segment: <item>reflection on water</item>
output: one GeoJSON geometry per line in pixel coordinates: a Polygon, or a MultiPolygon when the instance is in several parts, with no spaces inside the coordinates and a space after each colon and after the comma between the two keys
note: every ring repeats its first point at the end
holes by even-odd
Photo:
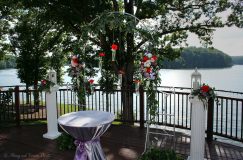
{"type": "MultiPolygon", "coordinates": [[[[236,65],[230,68],[216,69],[198,69],[199,71],[202,75],[202,82],[221,90],[227,90],[234,91],[243,92],[243,65],[236,65]]],[[[164,69],[160,70],[160,75],[162,80],[161,85],[164,86],[185,87],[190,87],[191,85],[191,73],[195,70],[191,69],[164,69]]],[[[19,79],[17,77],[17,73],[15,69],[8,69],[6,70],[0,70],[0,86],[19,85],[21,84],[19,79]]],[[[66,73],[64,76],[64,81],[65,83],[69,82],[70,84],[71,79],[66,73]]],[[[100,74],[95,79],[94,77],[96,84],[100,74]]],[[[68,69],[64,66],[64,70],[68,69]]]]}
{"type": "MultiPolygon", "coordinates": [[[[216,89],[223,90],[227,90],[234,91],[243,92],[243,65],[236,65],[230,68],[218,69],[198,69],[202,76],[202,83],[205,83],[216,88],[216,89]]],[[[191,85],[191,80],[190,76],[193,71],[192,69],[184,70],[180,70],[164,69],[160,72],[162,80],[162,85],[165,86],[186,87],[190,87],[191,85]]]]}
{"type": "Polygon", "coordinates": [[[0,70],[0,86],[6,86],[21,85],[25,85],[21,83],[19,78],[17,76],[17,70],[15,69],[7,69],[3,70],[0,70]]]}

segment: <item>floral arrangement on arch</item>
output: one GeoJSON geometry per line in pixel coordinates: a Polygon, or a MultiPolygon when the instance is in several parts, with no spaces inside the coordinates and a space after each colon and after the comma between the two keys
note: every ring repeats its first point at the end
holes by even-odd
{"type": "Polygon", "coordinates": [[[41,84],[39,86],[38,90],[45,91],[45,92],[49,92],[50,94],[50,88],[54,86],[56,84],[51,81],[46,79],[42,79],[44,80],[41,80],[41,84]]]}
{"type": "Polygon", "coordinates": [[[157,65],[157,59],[158,59],[156,55],[153,55],[153,54],[149,52],[145,52],[145,53],[142,59],[141,64],[141,71],[143,78],[146,83],[146,87],[148,87],[150,85],[150,81],[154,81],[158,79],[159,78],[158,75],[159,67],[157,65]]]}
{"type": "Polygon", "coordinates": [[[209,85],[203,84],[198,88],[200,89],[193,90],[191,94],[191,95],[196,96],[198,96],[199,99],[205,102],[205,101],[207,102],[210,98],[215,99],[216,95],[215,92],[215,88],[210,87],[209,85]]]}
{"type": "MultiPolygon", "coordinates": [[[[141,79],[141,83],[146,87],[147,99],[147,106],[149,109],[150,119],[150,123],[154,123],[155,121],[155,117],[157,116],[158,112],[158,101],[156,97],[156,91],[155,87],[156,87],[159,81],[159,68],[157,64],[157,61],[158,57],[154,54],[151,53],[147,51],[143,56],[141,60],[140,70],[140,74],[142,75],[141,79]]],[[[140,84],[140,80],[139,79],[135,79],[134,81],[135,83],[136,89],[136,93],[137,95],[139,91],[138,86],[140,84]]]]}
{"type": "Polygon", "coordinates": [[[81,58],[77,55],[73,55],[71,58],[71,63],[70,67],[68,71],[69,71],[69,76],[72,77],[73,88],[74,90],[77,94],[79,99],[84,99],[85,94],[90,95],[93,93],[94,89],[93,83],[94,81],[93,79],[87,80],[86,76],[85,75],[85,63],[81,61],[81,58]]]}

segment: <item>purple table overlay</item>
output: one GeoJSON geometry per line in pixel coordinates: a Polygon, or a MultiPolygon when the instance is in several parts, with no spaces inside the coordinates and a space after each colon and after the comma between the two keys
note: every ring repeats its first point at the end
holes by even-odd
{"type": "Polygon", "coordinates": [[[74,160],[104,160],[106,159],[102,148],[100,142],[100,136],[102,136],[110,126],[115,117],[114,114],[108,112],[98,111],[81,111],[77,112],[74,112],[66,114],[58,118],[58,122],[62,129],[76,139],[74,143],[77,146],[75,155],[74,160]]]}

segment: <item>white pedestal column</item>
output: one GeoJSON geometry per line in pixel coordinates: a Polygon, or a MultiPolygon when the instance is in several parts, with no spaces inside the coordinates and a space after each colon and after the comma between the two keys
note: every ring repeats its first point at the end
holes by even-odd
{"type": "Polygon", "coordinates": [[[190,99],[191,104],[192,102],[192,110],[191,129],[191,138],[190,151],[190,155],[188,158],[188,160],[204,160],[205,139],[205,112],[206,114],[203,102],[200,100],[199,100],[197,96],[193,96],[190,99]]]}
{"type": "MultiPolygon", "coordinates": [[[[58,131],[57,116],[56,99],[56,92],[58,91],[59,87],[58,85],[54,85],[54,86],[50,88],[50,93],[47,92],[46,95],[46,100],[47,118],[47,133],[43,135],[44,138],[51,139],[55,139],[61,135],[60,131],[59,133],[58,131]]],[[[52,70],[49,73],[49,80],[56,84],[56,72],[52,70]]]]}

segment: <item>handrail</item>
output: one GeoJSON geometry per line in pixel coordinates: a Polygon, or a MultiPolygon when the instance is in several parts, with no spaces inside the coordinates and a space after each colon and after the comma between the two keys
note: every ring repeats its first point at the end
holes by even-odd
{"type": "MultiPolygon", "coordinates": [[[[216,97],[219,101],[219,104],[213,101],[214,109],[213,111],[214,117],[212,118],[213,122],[213,134],[239,141],[243,141],[243,98],[238,98],[227,96],[221,96],[217,95],[216,97]]],[[[113,90],[113,93],[107,93],[102,89],[98,88],[94,90],[94,94],[86,97],[87,109],[108,111],[117,115],[117,120],[124,122],[126,121],[120,118],[123,112],[123,105],[120,97],[122,93],[126,95],[133,95],[133,101],[134,114],[134,118],[133,122],[138,122],[142,125],[147,122],[146,115],[143,111],[146,110],[146,90],[140,89],[140,96],[134,96],[134,90],[125,89],[123,90],[113,90]]],[[[169,115],[173,109],[174,105],[172,101],[176,100],[176,122],[174,123],[169,119],[166,121],[160,118],[158,123],[161,124],[165,122],[169,127],[174,125],[178,128],[185,129],[190,129],[191,123],[191,104],[188,99],[190,92],[179,90],[175,90],[175,98],[169,94],[168,101],[162,100],[165,93],[174,93],[168,88],[164,90],[163,86],[160,86],[157,91],[159,109],[162,110],[166,108],[169,115]]],[[[33,120],[46,119],[45,101],[45,92],[40,91],[39,95],[40,105],[36,107],[33,102],[35,98],[34,95],[35,90],[30,89],[27,94],[26,90],[18,90],[20,101],[20,109],[19,107],[20,120],[33,120]],[[36,114],[32,114],[33,112],[37,112],[36,114]],[[30,99],[27,99],[28,95],[30,99]]],[[[83,109],[78,104],[78,100],[74,91],[65,86],[57,92],[57,96],[58,105],[57,103],[58,116],[67,113],[83,109]]],[[[0,120],[7,120],[16,113],[14,106],[16,104],[15,99],[15,91],[12,89],[13,99],[6,108],[0,108],[1,109],[7,109],[5,113],[0,115],[0,120]]],[[[7,90],[1,90],[0,95],[10,92],[7,90]]]]}
{"type": "MultiPolygon", "coordinates": [[[[243,92],[235,91],[224,90],[220,89],[216,89],[215,91],[217,92],[228,93],[237,94],[241,95],[242,94],[243,96],[243,92]]],[[[2,87],[2,89],[7,88],[13,88],[17,86],[21,87],[25,87],[25,85],[13,85],[11,86],[0,86],[0,90],[2,87]]],[[[190,93],[191,88],[187,87],[174,87],[175,89],[184,90],[188,90],[188,93],[190,93]]],[[[174,88],[171,86],[157,86],[157,88],[163,88],[168,89],[166,88],[170,89],[168,88],[174,88]]],[[[60,86],[65,86],[70,85],[68,86],[72,85],[69,83],[65,83],[67,84],[63,84],[60,86]]],[[[94,84],[94,86],[99,86],[98,84],[94,84]]],[[[20,91],[24,90],[26,89],[22,89],[20,91]]],[[[30,89],[30,91],[32,90],[34,89],[30,89]]],[[[117,91],[119,90],[114,90],[117,91]]]]}

